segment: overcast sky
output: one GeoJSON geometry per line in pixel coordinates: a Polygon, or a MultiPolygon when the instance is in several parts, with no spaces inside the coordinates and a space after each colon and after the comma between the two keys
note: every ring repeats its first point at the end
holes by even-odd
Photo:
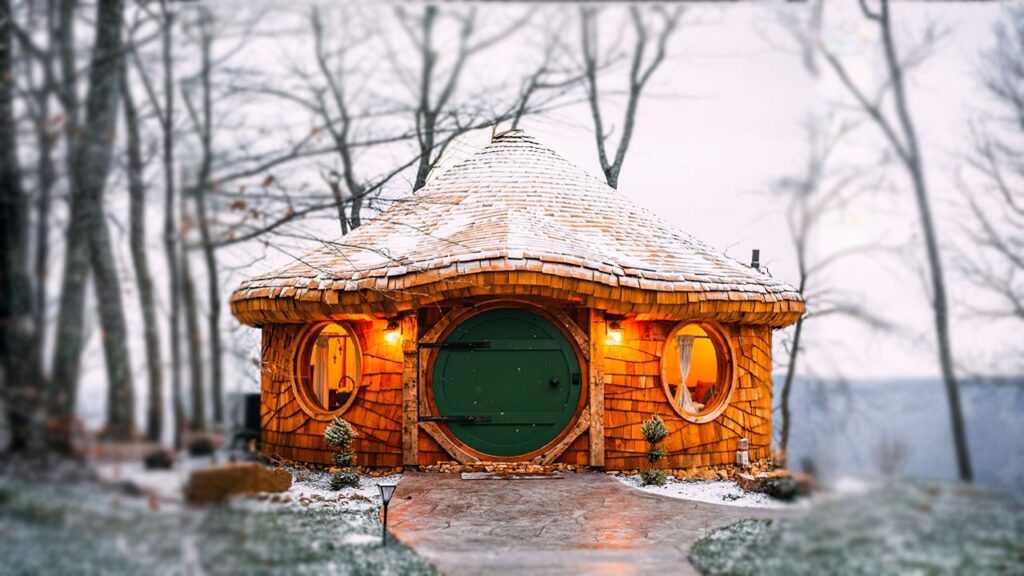
{"type": "MultiPolygon", "coordinates": [[[[795,262],[784,220],[783,205],[769,194],[772,183],[780,177],[799,174],[805,163],[806,142],[803,125],[811,114],[833,110],[857,118],[849,99],[823,62],[819,78],[810,76],[777,20],[778,10],[802,11],[806,7],[787,3],[693,4],[670,46],[670,56],[654,78],[640,107],[633,143],[620,178],[619,191],[677,226],[746,263],[757,247],[773,276],[795,283],[795,262]]],[[[931,339],[931,317],[920,269],[923,251],[906,176],[893,169],[883,185],[830,224],[813,248],[819,254],[871,240],[895,248],[841,261],[828,276],[828,283],[899,327],[896,335],[881,334],[841,317],[823,318],[807,325],[807,357],[815,373],[856,379],[938,375],[931,339]]],[[[901,44],[917,37],[930,21],[948,32],[933,56],[912,73],[910,99],[923,147],[944,246],[962,245],[962,203],[956,183],[968,145],[968,121],[987,107],[975,73],[1001,9],[997,3],[899,3],[893,7],[901,44]]],[[[948,258],[956,358],[969,370],[987,371],[1006,357],[1006,343],[1020,337],[1010,326],[973,319],[967,310],[980,296],[959,278],[948,258]]],[[[873,86],[881,74],[873,27],[863,21],[850,3],[828,3],[824,41],[848,63],[857,79],[873,86]]],[[[583,105],[570,105],[546,116],[526,119],[521,126],[558,152],[594,174],[599,174],[589,113],[583,105]]],[[[268,70],[283,69],[308,52],[309,38],[300,34],[283,39],[272,31],[297,26],[303,18],[277,14],[260,24],[267,33],[254,36],[238,58],[268,70]]],[[[273,250],[246,248],[243,252],[223,251],[225,300],[241,278],[284,264],[289,257],[273,250]],[[235,258],[247,266],[234,269],[235,258]],[[263,258],[249,265],[254,254],[263,258]]],[[[523,47],[509,41],[491,50],[467,77],[467,89],[490,82],[522,63],[523,47]]],[[[86,359],[83,406],[91,420],[103,414],[99,392],[104,387],[98,338],[94,333],[86,359]]],[[[885,147],[875,128],[865,122],[839,156],[840,165],[877,157],[885,147]]],[[[230,367],[229,389],[255,387],[252,365],[244,358],[230,367]]],[[[264,117],[284,114],[279,102],[255,102],[239,117],[256,124],[264,117]]],[[[514,18],[523,6],[485,5],[480,8],[491,22],[514,18]]],[[[258,354],[259,331],[240,327],[229,317],[232,333],[258,354]]],[[[337,224],[326,219],[301,225],[328,238],[337,235],[337,224]]],[[[575,5],[544,13],[553,21],[574,15],[575,5]]],[[[361,10],[379,11],[381,21],[393,18],[392,7],[363,6],[361,10]]],[[[621,109],[611,98],[605,111],[614,125],[621,109]]],[[[144,365],[140,349],[133,353],[141,388],[144,365]]],[[[286,139],[286,130],[262,133],[257,139],[286,139]]],[[[610,27],[625,24],[608,17],[601,32],[611,35],[610,27]]],[[[573,27],[565,30],[566,42],[576,42],[578,31],[573,27]]],[[[159,247],[159,224],[154,221],[152,244],[159,247]]],[[[309,126],[296,119],[293,129],[300,134],[309,126]]],[[[477,134],[469,141],[484,144],[488,134],[477,134]]],[[[365,64],[371,70],[383,62],[369,58],[365,64]]],[[[125,247],[122,267],[128,268],[125,247]]]]}

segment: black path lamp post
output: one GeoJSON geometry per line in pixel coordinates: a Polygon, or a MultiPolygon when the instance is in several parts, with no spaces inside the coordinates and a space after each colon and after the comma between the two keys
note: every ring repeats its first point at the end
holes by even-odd
{"type": "Polygon", "coordinates": [[[388,505],[397,486],[397,484],[386,484],[382,483],[378,485],[383,504],[383,524],[382,545],[387,545],[387,525],[388,505]]]}

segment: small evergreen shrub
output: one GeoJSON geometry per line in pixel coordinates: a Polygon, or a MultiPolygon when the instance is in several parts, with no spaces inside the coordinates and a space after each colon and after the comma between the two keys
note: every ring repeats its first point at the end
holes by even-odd
{"type": "Polygon", "coordinates": [[[353,465],[354,461],[354,455],[350,453],[337,452],[333,456],[333,461],[335,466],[340,467],[349,467],[353,465]]]}
{"type": "Polygon", "coordinates": [[[641,430],[642,434],[650,444],[655,445],[659,443],[667,437],[669,433],[667,426],[659,416],[653,415],[651,419],[644,421],[641,426],[641,430]]]}
{"type": "Polygon", "coordinates": [[[348,450],[352,441],[357,435],[350,423],[336,416],[325,431],[325,439],[328,444],[336,448],[340,451],[344,451],[348,450]]]}
{"type": "Polygon", "coordinates": [[[336,449],[333,459],[336,466],[342,468],[332,475],[330,482],[331,489],[336,490],[346,487],[354,487],[359,485],[359,474],[352,468],[356,463],[355,455],[351,447],[351,443],[357,436],[355,429],[345,420],[335,417],[325,431],[324,436],[327,443],[336,449]]]}
{"type": "Polygon", "coordinates": [[[649,485],[664,486],[667,482],[667,478],[665,473],[661,468],[647,468],[641,471],[640,476],[643,485],[649,485]]]}
{"type": "Polygon", "coordinates": [[[339,490],[346,487],[356,487],[359,485],[360,477],[358,473],[350,469],[337,472],[332,475],[330,479],[330,486],[332,490],[339,490]]]}
{"type": "Polygon", "coordinates": [[[652,447],[646,454],[647,459],[651,464],[655,463],[660,460],[666,455],[666,451],[660,447],[652,447]]]}
{"type": "Polygon", "coordinates": [[[641,471],[640,477],[643,485],[654,485],[663,486],[667,481],[664,471],[656,467],[658,461],[664,458],[666,451],[657,445],[668,436],[669,431],[666,425],[659,416],[653,415],[651,419],[644,421],[641,425],[641,432],[650,445],[650,449],[646,452],[646,457],[651,466],[641,471]]]}

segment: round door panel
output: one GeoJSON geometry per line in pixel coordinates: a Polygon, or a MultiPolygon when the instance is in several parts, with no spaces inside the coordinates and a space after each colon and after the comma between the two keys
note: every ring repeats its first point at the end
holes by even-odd
{"type": "Polygon", "coordinates": [[[581,395],[580,367],[574,349],[565,335],[543,317],[525,310],[508,308],[486,311],[471,317],[459,325],[440,346],[433,369],[433,392],[439,415],[454,435],[469,447],[486,454],[505,457],[527,454],[551,443],[570,423],[581,395]]]}

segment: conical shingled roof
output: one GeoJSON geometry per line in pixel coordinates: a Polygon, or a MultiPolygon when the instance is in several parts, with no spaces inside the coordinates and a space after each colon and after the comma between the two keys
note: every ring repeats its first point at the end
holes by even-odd
{"type": "Polygon", "coordinates": [[[274,321],[295,321],[350,312],[379,313],[411,308],[430,300],[481,294],[481,286],[501,295],[505,286],[528,284],[539,289],[516,293],[559,297],[563,292],[592,306],[619,311],[668,315],[713,310],[715,306],[697,306],[703,302],[733,302],[736,313],[731,319],[776,325],[791,324],[803,310],[802,299],[792,287],[730,258],[671,225],[518,130],[500,136],[474,156],[454,166],[423,187],[335,243],[329,243],[284,268],[243,282],[232,298],[233,310],[242,321],[256,325],[274,321]],[[277,299],[309,303],[290,307],[271,304],[277,299]],[[575,285],[557,279],[573,279],[575,285]]]}

